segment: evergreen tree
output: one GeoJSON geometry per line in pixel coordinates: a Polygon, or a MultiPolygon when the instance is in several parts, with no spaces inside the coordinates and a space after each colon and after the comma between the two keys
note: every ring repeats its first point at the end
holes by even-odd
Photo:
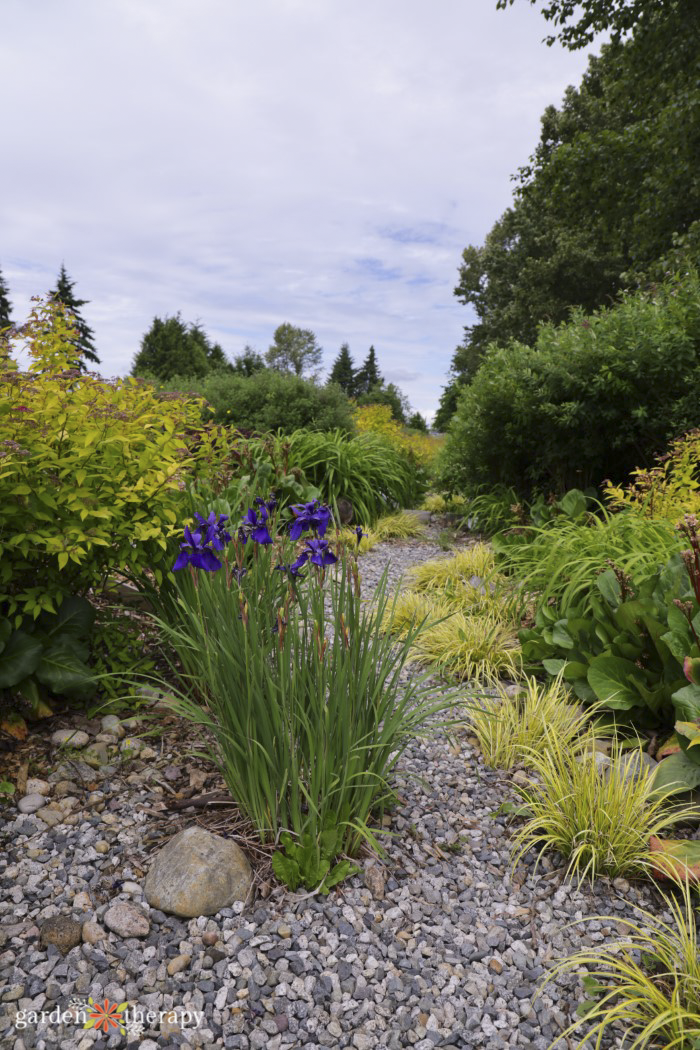
{"type": "Polygon", "coordinates": [[[376,353],[374,346],[370,346],[368,354],[360,369],[355,373],[355,392],[358,394],[368,394],[374,388],[382,387],[384,381],[378,369],[376,353]]]}
{"type": "Polygon", "coordinates": [[[266,369],[265,359],[249,345],[246,345],[242,353],[234,358],[232,369],[237,374],[248,378],[257,373],[266,369]]]}
{"type": "Polygon", "coordinates": [[[206,348],[203,344],[202,338],[203,332],[194,326],[188,327],[182,320],[179,313],[174,317],[163,318],[155,317],[149,330],[143,337],[140,350],[135,356],[132,366],[132,375],[153,376],[161,380],[168,380],[175,376],[202,376],[210,371],[206,348]]]}
{"type": "Polygon", "coordinates": [[[355,390],[355,374],[354,363],[350,353],[348,344],[344,343],[341,347],[338,355],[332,367],[329,378],[329,383],[335,383],[340,386],[348,397],[353,397],[355,390]]]}
{"type": "Polygon", "coordinates": [[[49,293],[54,300],[63,304],[72,314],[75,327],[78,333],[78,338],[75,343],[76,349],[80,355],[78,364],[82,371],[86,369],[85,360],[95,364],[101,363],[94,345],[94,333],[81,316],[79,309],[90,301],[84,300],[78,300],[73,291],[75,282],[68,277],[64,263],[60,270],[56,288],[49,293]]]}
{"type": "Polygon", "coordinates": [[[412,429],[427,433],[429,429],[425,418],[417,411],[412,414],[408,420],[408,427],[412,429]]]}
{"type": "Polygon", "coordinates": [[[12,307],[9,298],[9,289],[0,270],[0,331],[12,325],[11,315],[12,307]]]}
{"type": "Polygon", "coordinates": [[[210,370],[231,370],[232,366],[225,354],[221,346],[217,343],[211,343],[200,322],[198,321],[190,326],[189,332],[190,338],[201,346],[204,351],[207,361],[210,370]]]}

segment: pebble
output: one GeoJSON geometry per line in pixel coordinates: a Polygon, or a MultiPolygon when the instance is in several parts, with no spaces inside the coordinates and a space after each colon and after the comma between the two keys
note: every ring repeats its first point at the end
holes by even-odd
{"type": "Polygon", "coordinates": [[[81,730],[74,730],[67,728],[54,731],[51,737],[51,742],[57,746],[65,746],[71,748],[84,748],[89,742],[89,737],[87,733],[81,730]]]}
{"type": "Polygon", "coordinates": [[[150,931],[150,922],[145,912],[138,907],[128,902],[117,901],[111,905],[104,915],[105,926],[123,938],[146,937],[150,931]]]}

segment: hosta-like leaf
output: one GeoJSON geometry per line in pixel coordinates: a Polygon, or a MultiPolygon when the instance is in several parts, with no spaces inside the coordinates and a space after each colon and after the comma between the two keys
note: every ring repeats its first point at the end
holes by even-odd
{"type": "Polygon", "coordinates": [[[657,766],[652,775],[654,792],[661,795],[681,793],[700,786],[700,763],[693,760],[693,753],[689,754],[680,751],[663,759],[657,766]]]}
{"type": "Polygon", "coordinates": [[[77,655],[71,639],[64,639],[43,652],[36,670],[37,679],[58,696],[89,697],[94,688],[94,679],[87,664],[77,655]]]}
{"type": "Polygon", "coordinates": [[[589,669],[587,679],[597,698],[605,703],[611,708],[619,710],[627,710],[644,705],[639,692],[634,686],[633,680],[640,673],[633,662],[621,658],[609,656],[599,656],[594,659],[589,669]]]}
{"type": "Polygon", "coordinates": [[[700,721],[677,721],[674,727],[676,732],[682,737],[686,738],[688,742],[687,749],[700,745],[700,721]]]}
{"type": "Polygon", "coordinates": [[[10,689],[18,685],[21,681],[34,673],[38,665],[42,651],[42,643],[32,636],[20,631],[15,631],[10,637],[0,655],[0,689],[10,689]]]}
{"type": "Polygon", "coordinates": [[[661,839],[653,835],[649,840],[650,853],[652,864],[652,874],[661,880],[670,879],[687,879],[696,883],[700,883],[700,842],[696,840],[683,840],[661,839]]]}

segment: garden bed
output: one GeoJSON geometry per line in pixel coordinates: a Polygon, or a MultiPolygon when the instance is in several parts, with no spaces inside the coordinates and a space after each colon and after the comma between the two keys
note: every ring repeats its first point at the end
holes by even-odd
{"type": "MultiPolygon", "coordinates": [[[[251,1048],[313,1047],[398,1048],[533,1046],[544,1050],[571,1020],[581,995],[577,978],[568,977],[535,998],[538,985],[552,959],[617,936],[622,930],[599,921],[569,926],[586,915],[631,917],[633,903],[648,905],[654,894],[649,884],[599,880],[593,888],[565,883],[546,856],[535,873],[532,855],[513,873],[508,818],[496,813],[511,797],[510,776],[487,769],[465,733],[414,741],[402,758],[397,779],[398,805],[387,819],[386,859],[362,858],[363,870],[325,897],[287,891],[273,882],[264,850],[250,855],[257,872],[254,899],[207,918],[184,920],[149,909],[141,892],[151,853],[181,827],[199,823],[221,835],[243,835],[246,848],[254,845],[231,806],[202,802],[201,796],[223,794],[217,774],[187,760],[178,725],[168,715],[159,737],[145,737],[146,759],[126,750],[127,760],[96,770],[84,765],[77,750],[47,777],[55,798],[57,781],[72,781],[70,806],[51,828],[35,815],[17,813],[15,801],[5,803],[0,885],[1,1040],[14,1050],[39,1046],[74,1048],[125,1045],[125,1037],[52,1022],[16,1028],[21,1012],[66,1010],[72,997],[137,1005],[160,1016],[132,1039],[145,1050],[182,1044],[251,1048]],[[104,914],[117,901],[134,901],[146,914],[148,931],[134,938],[105,929],[104,914]],[[44,921],[55,915],[70,917],[82,941],[65,954],[40,940],[44,921]],[[183,1009],[200,1017],[182,1029],[183,1009]]],[[[363,579],[371,587],[388,562],[394,583],[407,567],[441,554],[432,537],[427,541],[396,541],[379,545],[360,560],[363,579]]],[[[35,739],[32,773],[42,777],[42,744],[35,739]]],[[[71,724],[94,735],[101,724],[76,720],[71,724]]],[[[129,727],[136,738],[155,713],[145,711],[139,727],[129,727]]]]}

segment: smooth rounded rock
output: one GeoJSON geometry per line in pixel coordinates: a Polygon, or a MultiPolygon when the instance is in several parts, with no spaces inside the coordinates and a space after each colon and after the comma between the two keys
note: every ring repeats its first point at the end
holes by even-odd
{"type": "Polygon", "coordinates": [[[82,928],[82,940],[86,943],[93,945],[98,943],[105,938],[106,934],[100,925],[92,921],[84,921],[82,928]]]}
{"type": "Polygon", "coordinates": [[[170,976],[172,976],[185,970],[189,965],[191,961],[191,956],[184,954],[177,956],[168,963],[167,967],[167,971],[170,976]]]}
{"type": "Polygon", "coordinates": [[[18,808],[21,813],[26,814],[34,813],[46,805],[46,799],[42,794],[36,793],[26,795],[18,801],[18,808]]]}
{"type": "Polygon", "coordinates": [[[81,730],[63,729],[55,730],[51,737],[51,743],[58,746],[63,746],[75,748],[81,748],[86,746],[89,741],[89,737],[87,733],[81,730]]]}
{"type": "Polygon", "coordinates": [[[51,793],[51,785],[45,780],[37,778],[29,778],[26,783],[25,794],[28,796],[35,794],[46,796],[51,793]]]}
{"type": "Polygon", "coordinates": [[[150,931],[150,922],[143,910],[128,902],[118,901],[111,905],[104,916],[104,923],[109,929],[125,939],[135,937],[139,938],[147,936],[150,931]]]}
{"type": "Polygon", "coordinates": [[[250,865],[243,851],[233,842],[212,834],[199,827],[191,827],[182,830],[160,850],[153,860],[144,885],[145,898],[153,908],[185,918],[193,918],[202,915],[212,915],[236,902],[245,900],[252,886],[252,873],[250,865]]]}

